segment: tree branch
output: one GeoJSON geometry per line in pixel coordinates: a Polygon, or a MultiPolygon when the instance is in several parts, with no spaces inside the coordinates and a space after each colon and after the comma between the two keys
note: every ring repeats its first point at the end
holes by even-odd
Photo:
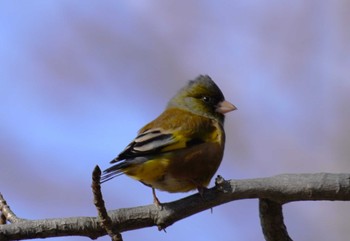
{"type": "Polygon", "coordinates": [[[99,167],[100,166],[96,166],[93,171],[92,178],[92,185],[91,185],[94,198],[94,203],[96,207],[98,213],[98,217],[101,225],[106,231],[113,241],[123,241],[121,234],[117,231],[117,229],[116,225],[113,225],[111,220],[107,213],[101,191],[100,183],[101,175],[101,171],[99,167]]]}
{"type": "MultiPolygon", "coordinates": [[[[204,192],[204,198],[197,194],[169,203],[164,203],[161,210],[154,205],[140,207],[120,209],[108,212],[108,216],[111,218],[113,226],[118,227],[118,231],[121,232],[154,226],[165,228],[182,219],[202,211],[231,201],[242,199],[250,199],[254,198],[270,200],[280,205],[290,202],[311,200],[350,201],[350,174],[341,174],[319,173],[317,174],[285,174],[272,177],[240,180],[234,180],[226,181],[219,178],[216,186],[204,192]]],[[[107,234],[100,225],[97,217],[74,217],[72,218],[49,219],[32,221],[23,221],[16,223],[0,225],[0,236],[1,240],[41,238],[78,235],[89,237],[93,239],[107,234]]]]}
{"type": "Polygon", "coordinates": [[[283,221],[282,206],[281,204],[272,201],[267,199],[259,199],[259,209],[261,224],[264,236],[267,241],[292,241],[288,234],[287,229],[283,221]]]}
{"type": "Polygon", "coordinates": [[[7,221],[11,223],[22,222],[20,221],[24,221],[27,219],[22,219],[16,216],[13,211],[12,211],[7,203],[3,197],[1,193],[0,194],[0,213],[1,215],[0,220],[0,224],[6,224],[7,221]]]}

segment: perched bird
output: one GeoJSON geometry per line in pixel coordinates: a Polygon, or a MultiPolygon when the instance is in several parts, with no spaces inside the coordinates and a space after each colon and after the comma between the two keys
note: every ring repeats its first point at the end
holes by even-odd
{"type": "Polygon", "coordinates": [[[115,164],[103,172],[101,183],[123,174],[131,177],[152,188],[154,203],[160,205],[154,189],[170,192],[186,192],[197,188],[201,195],[220,165],[223,155],[225,142],[224,121],[224,114],[237,108],[224,99],[224,95],[219,88],[209,76],[200,76],[191,81],[171,99],[163,113],[154,120],[146,125],[138,132],[138,136],[110,163],[115,164]]]}

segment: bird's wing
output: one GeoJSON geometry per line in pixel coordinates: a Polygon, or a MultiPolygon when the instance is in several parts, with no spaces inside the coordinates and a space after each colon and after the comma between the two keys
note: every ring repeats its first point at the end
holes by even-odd
{"type": "Polygon", "coordinates": [[[172,108],[165,111],[157,118],[153,121],[149,123],[141,129],[138,135],[111,163],[114,163],[126,159],[131,159],[142,156],[159,154],[184,148],[200,144],[207,141],[211,142],[215,142],[216,137],[215,130],[217,129],[213,124],[212,120],[178,109],[172,108]]]}
{"type": "Polygon", "coordinates": [[[112,164],[121,160],[147,155],[151,155],[157,153],[157,154],[168,151],[182,148],[186,147],[187,138],[185,138],[177,132],[167,132],[159,128],[154,128],[141,133],[118,155],[118,157],[111,161],[112,164]]]}

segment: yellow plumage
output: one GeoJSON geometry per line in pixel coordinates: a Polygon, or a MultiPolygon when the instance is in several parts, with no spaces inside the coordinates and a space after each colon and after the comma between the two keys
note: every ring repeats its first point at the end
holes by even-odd
{"type": "Polygon", "coordinates": [[[223,127],[224,113],[237,109],[233,105],[224,100],[223,94],[213,81],[207,76],[199,76],[196,80],[192,81],[170,100],[166,109],[160,116],[142,128],[135,139],[110,163],[117,163],[103,172],[102,182],[106,181],[121,174],[125,174],[153,188],[154,201],[159,204],[154,189],[172,192],[186,192],[195,189],[202,191],[208,184],[220,165],[224,151],[225,135],[223,127]]]}

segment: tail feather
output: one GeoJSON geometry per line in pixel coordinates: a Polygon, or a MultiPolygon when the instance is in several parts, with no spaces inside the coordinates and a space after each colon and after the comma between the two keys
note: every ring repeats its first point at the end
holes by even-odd
{"type": "Polygon", "coordinates": [[[138,158],[128,159],[122,162],[118,163],[103,171],[103,174],[102,174],[100,183],[103,183],[123,174],[124,174],[125,171],[131,168],[136,165],[140,165],[145,162],[149,160],[148,159],[147,157],[136,157],[138,158]]]}
{"type": "Polygon", "coordinates": [[[124,174],[124,169],[130,166],[130,163],[124,162],[123,163],[119,163],[103,171],[100,182],[101,184],[110,180],[114,178],[123,174],[124,174]]]}

